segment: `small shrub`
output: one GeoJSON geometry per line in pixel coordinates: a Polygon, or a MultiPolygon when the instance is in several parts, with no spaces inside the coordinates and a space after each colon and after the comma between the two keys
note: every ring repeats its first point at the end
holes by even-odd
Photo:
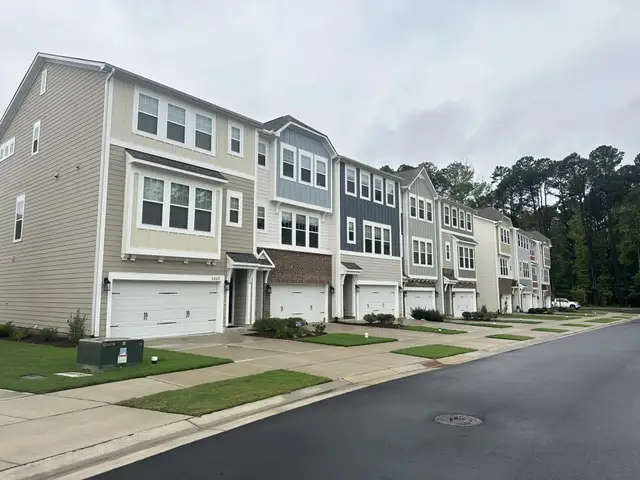
{"type": "Polygon", "coordinates": [[[462,313],[462,315],[463,319],[468,320],[472,318],[472,312],[470,312],[466,311],[462,313]]]}
{"type": "Polygon", "coordinates": [[[58,329],[56,328],[47,327],[40,330],[40,334],[42,338],[45,342],[48,342],[57,339],[58,335],[58,329]]]}
{"type": "Polygon", "coordinates": [[[498,319],[499,315],[499,312],[495,311],[497,312],[489,312],[489,319],[493,320],[498,319]]]}
{"type": "Polygon", "coordinates": [[[529,308],[528,310],[528,314],[529,313],[531,314],[536,313],[536,309],[534,308],[529,308]]]}
{"type": "Polygon", "coordinates": [[[376,315],[377,319],[377,323],[379,323],[383,325],[391,325],[395,323],[395,316],[392,314],[386,314],[382,313],[376,315]]]}
{"type": "Polygon", "coordinates": [[[319,323],[314,325],[314,334],[317,335],[322,335],[325,333],[326,327],[326,323],[319,323]]]}
{"type": "Polygon", "coordinates": [[[486,316],[488,314],[488,310],[486,306],[487,305],[482,305],[481,310],[480,308],[480,313],[486,316]]]}
{"type": "Polygon", "coordinates": [[[411,309],[410,313],[411,317],[417,320],[440,322],[444,321],[443,315],[438,311],[434,309],[427,309],[419,307],[411,309]]]}
{"type": "Polygon", "coordinates": [[[370,324],[377,323],[377,317],[375,314],[372,313],[364,315],[363,319],[368,323],[370,324]]]}
{"type": "Polygon", "coordinates": [[[297,317],[282,318],[272,317],[257,320],[252,326],[252,330],[262,333],[274,333],[275,337],[281,339],[292,339],[301,337],[311,334],[304,319],[297,317]]]}
{"type": "Polygon", "coordinates": [[[16,328],[13,323],[13,322],[10,321],[3,324],[0,324],[0,337],[11,337],[14,332],[16,328]]]}
{"type": "Polygon", "coordinates": [[[253,331],[264,333],[267,332],[271,332],[275,330],[275,323],[273,318],[267,317],[268,318],[257,319],[251,327],[253,331]]]}
{"type": "Polygon", "coordinates": [[[80,339],[84,338],[86,335],[86,314],[81,315],[79,308],[75,314],[71,314],[69,319],[67,323],[69,327],[69,340],[74,343],[78,343],[80,339]]]}
{"type": "Polygon", "coordinates": [[[19,328],[19,327],[14,329],[10,337],[11,340],[20,342],[19,341],[23,340],[28,337],[28,329],[24,328],[19,328]]]}

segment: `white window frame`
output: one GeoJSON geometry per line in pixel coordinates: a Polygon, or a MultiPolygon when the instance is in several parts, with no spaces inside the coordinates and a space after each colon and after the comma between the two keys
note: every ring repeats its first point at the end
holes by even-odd
{"type": "Polygon", "coordinates": [[[345,194],[350,196],[357,197],[358,195],[358,177],[356,168],[347,166],[345,164],[345,194]],[[348,191],[348,173],[353,171],[353,177],[354,189],[353,193],[348,191]]]}
{"type": "Polygon", "coordinates": [[[547,284],[550,283],[550,272],[548,268],[544,268],[543,270],[543,274],[542,278],[543,278],[542,282],[547,284]]]}
{"type": "MultiPolygon", "coordinates": [[[[165,134],[166,140],[180,146],[184,146],[187,145],[187,125],[188,111],[186,107],[177,103],[178,102],[169,101],[167,104],[167,114],[165,124],[165,134]],[[175,125],[182,126],[184,130],[184,141],[182,142],[178,140],[168,138],[168,123],[172,123],[175,125]],[[173,107],[184,111],[184,124],[180,124],[180,123],[170,120],[168,116],[169,107],[173,107]]],[[[195,138],[194,143],[195,145],[195,138]]],[[[212,141],[213,144],[213,138],[212,141]]]]}
{"type": "MultiPolygon", "coordinates": [[[[158,95],[155,95],[145,91],[136,90],[134,97],[134,101],[135,103],[133,111],[133,126],[134,132],[140,135],[146,136],[150,138],[161,139],[161,134],[162,122],[160,121],[162,108],[162,102],[158,95]],[[139,100],[141,95],[152,98],[158,102],[158,111],[156,116],[156,134],[155,134],[138,129],[138,117],[140,113],[153,117],[154,115],[150,113],[140,111],[140,104],[139,100]]],[[[164,127],[166,130],[166,125],[164,127]]]]}
{"type": "Polygon", "coordinates": [[[426,216],[426,220],[429,224],[434,222],[434,208],[433,201],[425,198],[426,216]]]}
{"type": "Polygon", "coordinates": [[[384,183],[385,187],[384,197],[387,206],[395,208],[396,203],[396,199],[395,182],[387,179],[384,183]],[[389,192],[392,192],[392,196],[393,202],[389,202],[389,192]]]}
{"type": "Polygon", "coordinates": [[[451,242],[446,241],[445,244],[445,260],[447,261],[451,261],[451,242]]]}
{"type": "Polygon", "coordinates": [[[424,198],[422,197],[418,197],[418,219],[424,221],[426,221],[426,202],[424,198]],[[422,208],[420,207],[422,204],[422,208]]]}
{"type": "Polygon", "coordinates": [[[314,176],[315,172],[314,163],[314,156],[312,153],[299,148],[297,157],[298,169],[297,173],[298,177],[298,182],[304,185],[313,186],[314,182],[314,176]],[[310,164],[309,162],[310,178],[309,182],[302,180],[302,170],[303,169],[302,162],[302,157],[303,155],[309,158],[310,164]]]}
{"type": "Polygon", "coordinates": [[[12,156],[15,152],[15,137],[13,137],[1,144],[0,145],[0,162],[12,156]]]}
{"type": "Polygon", "coordinates": [[[459,228],[458,217],[458,209],[456,208],[451,208],[450,213],[451,211],[451,226],[454,228],[459,228]],[[454,223],[454,218],[455,220],[455,226],[454,223]],[[454,215],[455,212],[455,217],[454,215]]]}
{"type": "Polygon", "coordinates": [[[363,220],[363,243],[362,252],[378,257],[382,257],[386,258],[393,257],[393,247],[392,226],[363,220]],[[365,234],[367,225],[371,227],[372,237],[371,236],[372,244],[372,251],[367,253],[366,249],[365,234]],[[377,228],[381,229],[381,253],[379,254],[375,253],[375,229],[377,228]],[[384,232],[386,229],[389,233],[389,255],[384,254],[384,232]]]}
{"type": "Polygon", "coordinates": [[[357,223],[355,218],[351,217],[346,217],[346,240],[347,244],[353,244],[353,245],[357,244],[357,223]],[[350,225],[354,226],[353,227],[353,240],[349,240],[349,235],[350,225]]]}
{"type": "Polygon", "coordinates": [[[373,202],[379,204],[383,205],[385,203],[384,180],[381,176],[377,175],[373,175],[373,185],[372,192],[373,190],[372,196],[373,202]],[[376,188],[376,184],[379,180],[380,186],[380,201],[376,200],[376,192],[379,190],[376,188]]]}
{"type": "Polygon", "coordinates": [[[361,199],[365,199],[370,201],[372,197],[372,187],[371,182],[372,184],[371,174],[362,170],[360,170],[359,178],[360,192],[360,197],[361,199]],[[367,183],[368,189],[369,196],[363,196],[362,193],[362,188],[363,184],[362,180],[363,178],[367,178],[368,184],[367,183]]]}
{"type": "Polygon", "coordinates": [[[329,180],[329,166],[328,159],[324,157],[318,155],[314,155],[313,160],[313,174],[312,179],[314,187],[323,190],[328,190],[329,180]],[[325,184],[326,185],[322,186],[317,183],[318,167],[317,169],[319,163],[324,164],[325,168],[325,184]]]}
{"type": "Polygon", "coordinates": [[[243,200],[243,193],[241,192],[230,190],[226,190],[226,225],[230,227],[242,228],[243,200]],[[233,223],[230,218],[231,208],[231,197],[238,198],[239,202],[238,209],[238,223],[233,223]]]}
{"type": "Polygon", "coordinates": [[[279,233],[280,245],[295,246],[295,213],[291,211],[280,210],[279,219],[279,233]],[[287,214],[291,215],[291,224],[290,228],[291,232],[291,243],[287,244],[283,243],[283,234],[282,236],[283,228],[283,214],[287,214]]]}
{"type": "Polygon", "coordinates": [[[267,218],[267,206],[263,204],[257,204],[256,207],[256,230],[262,232],[266,233],[268,228],[267,225],[268,225],[267,218]],[[257,224],[258,223],[257,221],[260,217],[258,213],[260,208],[262,208],[264,212],[264,228],[260,229],[257,224]]]}
{"type": "Polygon", "coordinates": [[[462,245],[458,245],[458,269],[461,270],[471,271],[475,271],[475,251],[474,247],[462,245]],[[469,259],[469,267],[464,266],[464,260],[469,259]],[[461,264],[460,260],[461,256],[463,260],[463,263],[461,264]],[[462,257],[460,253],[461,248],[462,250],[462,257]]]}
{"type": "Polygon", "coordinates": [[[22,242],[24,235],[24,225],[26,205],[25,198],[25,194],[22,194],[17,196],[15,205],[14,218],[13,243],[22,242]],[[23,212],[21,222],[21,234],[19,239],[16,239],[16,233],[18,221],[17,218],[18,210],[18,206],[22,201],[22,210],[23,212]]]}
{"type": "Polygon", "coordinates": [[[265,141],[259,140],[256,144],[256,164],[258,167],[263,169],[267,169],[268,161],[268,145],[265,141]],[[260,145],[264,145],[264,161],[265,159],[264,165],[260,164],[259,161],[261,153],[260,152],[260,145]]]}
{"type": "Polygon", "coordinates": [[[412,237],[412,260],[413,266],[422,267],[433,267],[435,262],[434,261],[434,255],[433,242],[432,240],[419,237],[412,237]],[[414,249],[416,241],[418,244],[418,263],[415,262],[415,255],[416,251],[414,249]],[[429,245],[431,250],[431,262],[429,262],[429,245]],[[422,261],[422,256],[424,253],[424,264],[422,261]]]}
{"type": "Polygon", "coordinates": [[[443,205],[443,222],[445,226],[451,226],[451,209],[449,205],[443,205]]]}
{"type": "Polygon", "coordinates": [[[280,148],[280,178],[290,181],[297,182],[297,165],[298,167],[297,149],[296,147],[285,143],[281,143],[280,148]],[[283,174],[284,158],[284,150],[288,150],[293,152],[293,177],[288,177],[283,174]]]}
{"type": "Polygon", "coordinates": [[[520,269],[521,269],[520,273],[520,277],[523,278],[527,279],[531,278],[531,273],[530,266],[529,262],[524,261],[520,261],[520,269]]]}
{"type": "Polygon", "coordinates": [[[466,230],[470,232],[473,231],[473,217],[471,213],[467,212],[466,213],[466,219],[467,221],[466,230]]]}
{"type": "Polygon", "coordinates": [[[508,258],[500,256],[499,258],[500,276],[505,277],[509,277],[510,271],[509,266],[509,262],[508,258]],[[503,265],[505,270],[503,273],[503,265]]]}
{"type": "Polygon", "coordinates": [[[418,217],[418,203],[417,196],[414,194],[410,194],[409,197],[409,214],[410,218],[415,219],[419,218],[418,217]],[[411,214],[413,210],[414,214],[411,214]],[[412,201],[414,202],[412,205],[412,201]]]}
{"type": "Polygon", "coordinates": [[[538,274],[537,267],[536,267],[532,265],[530,266],[530,270],[531,278],[532,282],[538,282],[539,280],[538,274]]]}
{"type": "Polygon", "coordinates": [[[41,142],[40,140],[41,136],[41,121],[39,120],[35,122],[34,121],[32,133],[31,152],[31,156],[38,154],[40,150],[41,142]],[[37,147],[34,152],[34,145],[37,141],[37,147]]]}
{"type": "Polygon", "coordinates": [[[310,251],[317,251],[321,249],[321,226],[320,228],[321,221],[320,216],[313,214],[307,214],[290,210],[281,210],[279,217],[280,219],[280,244],[290,246],[299,249],[306,249],[310,251]],[[284,213],[290,214],[292,218],[292,223],[291,227],[292,235],[292,244],[286,244],[282,243],[282,217],[284,213]],[[305,216],[305,246],[298,246],[296,243],[297,228],[296,217],[299,216],[305,216]],[[318,221],[318,247],[310,247],[310,221],[312,217],[318,221]]]}
{"type": "Polygon", "coordinates": [[[244,158],[244,126],[240,123],[229,121],[228,124],[228,153],[229,155],[236,156],[240,158],[244,158]],[[240,145],[240,153],[232,151],[232,128],[238,128],[240,132],[240,137],[239,141],[240,145]]]}
{"type": "Polygon", "coordinates": [[[459,209],[459,216],[458,214],[459,220],[459,228],[466,231],[465,216],[465,211],[461,209],[459,209]]]}
{"type": "Polygon", "coordinates": [[[213,237],[217,235],[217,226],[220,213],[218,202],[218,196],[220,191],[219,187],[203,182],[182,177],[178,177],[162,172],[135,169],[135,171],[138,175],[138,198],[133,200],[136,202],[137,215],[136,228],[143,230],[148,230],[177,233],[185,235],[213,237]],[[147,177],[164,181],[163,203],[163,210],[162,225],[151,225],[142,223],[142,209],[144,197],[144,178],[147,177]],[[169,226],[171,183],[177,183],[189,186],[188,225],[188,229],[173,228],[169,226]],[[195,230],[195,204],[196,188],[212,191],[211,227],[210,232],[195,230]]]}
{"type": "Polygon", "coordinates": [[[41,96],[45,94],[46,93],[47,83],[47,70],[46,68],[41,71],[40,80],[40,94],[41,96]]]}
{"type": "MultiPolygon", "coordinates": [[[[201,111],[195,110],[193,112],[193,146],[194,150],[209,155],[215,155],[216,147],[216,116],[201,111]],[[209,134],[210,133],[197,129],[197,115],[211,119],[212,130],[211,133],[211,150],[207,150],[200,147],[196,146],[196,132],[198,131],[202,133],[209,134]]],[[[189,147],[189,143],[188,143],[190,132],[188,128],[190,120],[190,110],[187,108],[187,126],[185,142],[184,146],[189,147]]]]}
{"type": "Polygon", "coordinates": [[[501,243],[506,245],[510,245],[510,233],[508,229],[503,227],[500,227],[500,237],[501,243]]]}

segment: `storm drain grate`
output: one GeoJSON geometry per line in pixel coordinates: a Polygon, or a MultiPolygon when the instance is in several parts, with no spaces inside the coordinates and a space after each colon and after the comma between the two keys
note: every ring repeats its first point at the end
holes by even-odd
{"type": "Polygon", "coordinates": [[[483,422],[479,418],[468,415],[462,414],[443,414],[435,417],[435,421],[445,425],[467,427],[479,426],[483,422]]]}
{"type": "Polygon", "coordinates": [[[436,360],[429,360],[427,361],[421,363],[421,364],[426,367],[429,368],[438,368],[443,366],[443,364],[436,360]]]}

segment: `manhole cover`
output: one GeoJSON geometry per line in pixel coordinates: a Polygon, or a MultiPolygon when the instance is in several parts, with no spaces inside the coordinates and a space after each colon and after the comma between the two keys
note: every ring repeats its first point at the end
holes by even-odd
{"type": "Polygon", "coordinates": [[[35,374],[29,374],[21,377],[21,378],[29,380],[41,380],[46,378],[46,377],[41,375],[35,374]]]}
{"type": "Polygon", "coordinates": [[[435,421],[442,424],[446,425],[468,427],[477,426],[483,423],[481,419],[469,415],[459,414],[443,414],[435,417],[435,421]]]}

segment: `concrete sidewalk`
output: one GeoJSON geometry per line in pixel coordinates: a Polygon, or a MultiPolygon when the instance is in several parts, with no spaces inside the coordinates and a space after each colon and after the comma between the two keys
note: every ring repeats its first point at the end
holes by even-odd
{"type": "MultiPolygon", "coordinates": [[[[328,377],[335,381],[322,388],[323,395],[340,393],[408,375],[424,372],[447,365],[457,364],[565,336],[611,325],[593,323],[591,328],[565,327],[561,323],[584,323],[584,317],[562,321],[547,321],[536,325],[520,324],[507,329],[498,329],[446,323],[430,324],[438,328],[448,328],[468,331],[464,334],[451,335],[335,324],[328,325],[327,331],[355,333],[396,338],[394,342],[347,348],[248,336],[238,330],[225,334],[148,342],[151,347],[230,358],[236,363],[188,371],[172,373],[58,392],[45,395],[34,395],[0,390],[0,478],[30,478],[49,464],[70,463],[69,454],[84,452],[83,461],[91,457],[86,448],[92,448],[98,453],[121,444],[131,448],[132,438],[150,439],[200,429],[219,418],[228,419],[236,415],[242,417],[270,408],[281,408],[285,405],[317,396],[319,391],[311,389],[213,414],[209,420],[191,419],[186,416],[126,408],[114,404],[126,399],[278,369],[288,369],[328,377]],[[397,349],[434,343],[473,348],[478,351],[437,361],[390,353],[397,349]],[[485,337],[496,332],[532,336],[534,340],[519,342],[491,339],[485,337]],[[531,331],[540,327],[562,328],[572,331],[564,334],[531,331]]],[[[412,324],[427,325],[423,322],[408,321],[412,324]]]]}

